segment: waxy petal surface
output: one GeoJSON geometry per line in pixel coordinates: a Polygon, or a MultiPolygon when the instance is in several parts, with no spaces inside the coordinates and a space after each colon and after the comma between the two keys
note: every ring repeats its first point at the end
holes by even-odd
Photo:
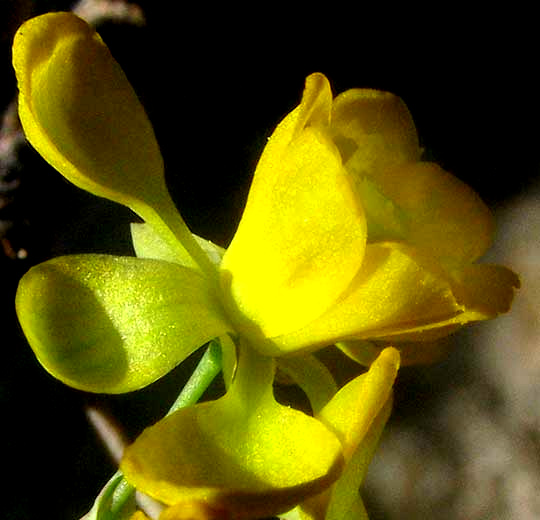
{"type": "Polygon", "coordinates": [[[167,262],[103,255],[81,255],[56,258],[32,268],[21,280],[16,297],[17,313],[24,332],[40,363],[53,375],[70,386],[92,392],[121,393],[144,387],[164,375],[206,342],[231,331],[219,305],[210,294],[206,280],[196,271],[167,262]]]}
{"type": "Polygon", "coordinates": [[[19,31],[14,42],[14,65],[19,83],[20,115],[27,138],[47,161],[73,183],[90,192],[130,206],[136,200],[145,197],[152,201],[161,199],[165,190],[162,158],[150,123],[134,91],[122,70],[96,32],[87,23],[70,13],[52,13],[28,20],[19,31]]]}

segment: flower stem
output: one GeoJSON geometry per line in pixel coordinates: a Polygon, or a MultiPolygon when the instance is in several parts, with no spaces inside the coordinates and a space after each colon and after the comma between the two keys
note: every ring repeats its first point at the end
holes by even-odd
{"type": "Polygon", "coordinates": [[[212,340],[205,353],[176,400],[169,410],[168,415],[183,407],[189,406],[195,404],[202,396],[213,380],[221,370],[221,349],[219,340],[212,340]]]}

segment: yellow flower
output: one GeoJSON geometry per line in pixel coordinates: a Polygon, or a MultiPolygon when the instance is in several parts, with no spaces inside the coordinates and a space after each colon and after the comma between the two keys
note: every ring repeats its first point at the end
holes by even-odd
{"type": "MultiPolygon", "coordinates": [[[[328,81],[320,74],[308,76],[302,102],[275,130],[258,165],[242,220],[221,264],[221,281],[230,314],[263,353],[278,356],[347,340],[367,340],[405,342],[407,358],[421,357],[408,345],[412,341],[426,341],[447,334],[467,322],[488,319],[508,310],[519,279],[505,267],[474,263],[490,244],[493,224],[489,210],[471,189],[433,163],[423,162],[414,123],[404,103],[393,94],[363,89],[352,89],[332,99],[328,81]]],[[[342,345],[349,354],[374,358],[365,341],[342,345]]]]}
{"type": "Polygon", "coordinates": [[[365,345],[364,340],[406,342],[433,339],[471,321],[488,319],[508,310],[518,278],[506,268],[474,263],[489,245],[492,224],[488,210],[471,190],[435,165],[421,162],[414,123],[401,100],[387,93],[352,89],[333,99],[327,79],[322,74],[309,75],[300,105],[276,128],[260,159],[239,228],[227,251],[191,234],[175,207],[165,185],[162,159],[150,124],[129,82],[94,29],[70,13],[53,13],[30,20],[21,27],[14,42],[13,57],[20,89],[19,112],[27,138],[46,160],[71,182],[90,192],[128,206],[146,222],[131,228],[137,258],[83,255],[56,258],[32,268],[20,281],[16,302],[20,323],[39,361],[54,376],[72,386],[86,391],[115,393],[136,390],[160,378],[206,342],[219,337],[226,360],[228,391],[220,400],[181,409],[150,428],[129,448],[121,467],[132,484],[169,505],[168,519],[180,503],[203,504],[202,508],[224,510],[240,519],[278,513],[328,489],[330,499],[318,499],[317,518],[337,519],[347,485],[340,475],[352,471],[357,486],[363,474],[355,460],[365,460],[375,434],[385,421],[383,413],[400,359],[395,349],[385,350],[372,370],[391,360],[383,378],[336,394],[331,378],[310,352],[337,342],[354,359],[371,363],[381,347],[365,345]],[[276,403],[271,389],[278,363],[306,390],[318,419],[276,403]],[[358,407],[366,393],[374,392],[376,404],[358,407]],[[350,407],[361,408],[351,418],[350,407]],[[348,427],[356,432],[348,441],[348,427]]]}

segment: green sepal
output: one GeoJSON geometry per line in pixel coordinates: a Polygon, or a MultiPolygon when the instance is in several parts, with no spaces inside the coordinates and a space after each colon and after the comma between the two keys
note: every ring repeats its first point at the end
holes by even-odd
{"type": "Polygon", "coordinates": [[[135,512],[136,508],[134,494],[134,489],[124,479],[122,473],[118,471],[109,480],[95,500],[92,509],[80,520],[127,520],[135,512]]]}
{"type": "MultiPolygon", "coordinates": [[[[146,258],[162,260],[177,263],[195,269],[200,269],[198,264],[181,244],[177,244],[173,249],[159,234],[155,232],[151,225],[144,223],[131,223],[131,233],[132,241],[136,256],[139,258],[146,258]]],[[[193,234],[193,237],[200,247],[207,255],[212,264],[218,266],[226,250],[210,241],[193,234]]]]}

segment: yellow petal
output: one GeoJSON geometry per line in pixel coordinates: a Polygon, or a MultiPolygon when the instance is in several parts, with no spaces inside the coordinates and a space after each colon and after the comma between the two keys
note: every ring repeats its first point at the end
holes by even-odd
{"type": "Polygon", "coordinates": [[[48,162],[73,184],[92,193],[128,206],[152,226],[172,248],[178,247],[179,240],[194,259],[209,273],[213,271],[207,257],[200,249],[175,208],[165,185],[163,162],[151,125],[140,102],[125,75],[97,33],[85,22],[71,13],[50,13],[28,20],[17,32],[13,47],[13,62],[19,84],[19,114],[27,138],[42,156],[48,162]]]}
{"type": "Polygon", "coordinates": [[[376,243],[367,246],[362,268],[340,300],[333,305],[326,313],[299,331],[273,339],[280,349],[304,348],[313,349],[318,346],[331,344],[344,339],[369,339],[385,337],[417,327],[424,327],[457,316],[464,310],[453,294],[449,276],[432,261],[418,255],[416,251],[400,243],[376,243]]]}
{"type": "Polygon", "coordinates": [[[491,243],[493,231],[493,219],[489,210],[474,191],[458,179],[435,164],[426,162],[404,164],[378,171],[368,179],[361,181],[361,192],[366,193],[365,187],[371,182],[375,189],[399,211],[402,227],[402,237],[410,244],[441,260],[449,267],[460,266],[464,263],[474,261],[484,253],[491,243]]]}
{"type": "MultiPolygon", "coordinates": [[[[403,328],[397,328],[390,333],[381,335],[380,339],[390,341],[420,342],[431,341],[446,336],[461,326],[471,322],[493,319],[502,313],[508,312],[516,290],[520,287],[519,277],[510,270],[502,266],[486,264],[474,264],[465,267],[462,271],[453,274],[451,281],[453,294],[462,311],[452,317],[446,317],[426,323],[403,328]]],[[[421,354],[419,360],[425,359],[421,354]]]]}
{"type": "Polygon", "coordinates": [[[70,13],[51,13],[27,21],[19,30],[15,38],[13,54],[19,85],[19,107],[22,123],[29,140],[45,159],[73,183],[93,193],[132,206],[132,200],[146,197],[150,200],[161,199],[164,188],[163,165],[161,155],[150,123],[135,93],[123,72],[97,33],[87,23],[70,13]]]}
{"type": "Polygon", "coordinates": [[[454,290],[460,300],[469,309],[473,309],[478,313],[483,315],[485,319],[495,318],[498,314],[509,312],[515,290],[520,287],[520,279],[515,273],[503,266],[488,264],[472,264],[454,274],[457,280],[454,290]]]}
{"type": "Polygon", "coordinates": [[[348,169],[359,177],[372,174],[391,165],[420,160],[420,150],[415,126],[407,107],[400,98],[390,93],[367,89],[352,89],[339,94],[333,102],[331,121],[331,126],[335,141],[339,148],[348,169]]]}
{"type": "Polygon", "coordinates": [[[342,388],[317,416],[326,425],[339,437],[344,447],[344,456],[347,461],[356,450],[369,429],[373,421],[388,400],[400,365],[400,356],[398,351],[391,347],[385,348],[371,366],[367,373],[357,377],[342,388]]]}
{"type": "Polygon", "coordinates": [[[389,398],[379,413],[374,419],[364,437],[345,468],[339,480],[332,486],[328,509],[324,520],[368,520],[368,516],[360,494],[359,489],[366,476],[369,466],[377,447],[382,433],[390,414],[393,400],[389,398]]]}
{"type": "Polygon", "coordinates": [[[320,492],[338,477],[342,466],[341,446],[336,436],[315,419],[276,402],[272,392],[275,363],[271,358],[262,357],[247,347],[241,347],[236,377],[228,393],[219,400],[181,409],[145,431],[127,450],[121,466],[124,476],[138,489],[169,505],[205,503],[210,509],[226,512],[234,519],[244,519],[268,516],[286,511],[309,495],[320,492]]]}
{"type": "MultiPolygon", "coordinates": [[[[366,226],[363,212],[354,193],[337,151],[322,127],[310,126],[295,131],[296,135],[285,147],[281,127],[276,130],[279,145],[273,146],[273,136],[268,146],[271,152],[265,151],[256,172],[256,180],[251,189],[246,208],[237,232],[224,257],[221,269],[222,285],[227,303],[240,328],[254,338],[253,342],[259,349],[260,339],[285,333],[298,328],[320,315],[348,285],[361,264],[366,237],[366,226]]],[[[311,101],[303,99],[301,107],[311,101]]],[[[287,137],[294,132],[286,131],[287,137]]]]}
{"type": "Polygon", "coordinates": [[[329,82],[324,75],[316,73],[307,77],[301,104],[282,120],[272,134],[260,158],[253,180],[247,203],[247,207],[251,204],[256,203],[258,197],[263,197],[273,189],[275,181],[273,173],[277,167],[276,163],[294,138],[298,136],[307,126],[314,126],[323,127],[329,125],[332,102],[332,95],[329,82]]]}
{"type": "Polygon", "coordinates": [[[317,417],[339,437],[343,445],[346,466],[338,481],[328,490],[322,494],[309,499],[301,504],[302,518],[306,520],[353,520],[367,517],[359,495],[359,488],[366,474],[368,466],[383,428],[390,414],[392,389],[400,363],[399,353],[391,347],[384,350],[373,363],[368,372],[356,378],[342,388],[322,410],[317,417]]]}
{"type": "Polygon", "coordinates": [[[340,95],[334,100],[331,128],[347,169],[356,180],[368,220],[368,236],[370,241],[402,239],[453,265],[466,261],[474,261],[485,252],[491,241],[493,226],[490,212],[473,190],[435,164],[420,162],[420,150],[413,120],[406,106],[400,98],[389,93],[363,89],[353,89],[340,95]]]}
{"type": "Polygon", "coordinates": [[[233,520],[231,516],[224,509],[217,509],[207,504],[203,500],[197,501],[181,502],[163,510],[159,517],[159,520],[233,520]]]}

